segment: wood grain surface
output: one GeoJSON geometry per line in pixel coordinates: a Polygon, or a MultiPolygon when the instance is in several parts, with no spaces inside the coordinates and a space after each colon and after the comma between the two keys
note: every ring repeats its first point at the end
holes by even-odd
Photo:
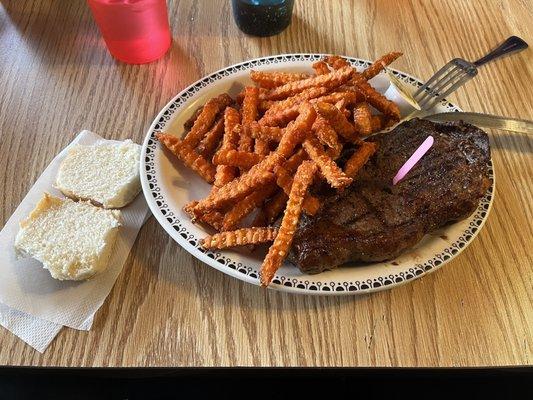
{"type": "MultiPolygon", "coordinates": [[[[0,327],[0,365],[67,366],[464,366],[532,364],[533,338],[533,161],[533,136],[494,131],[490,133],[497,184],[493,210],[482,232],[460,256],[436,272],[396,289],[359,297],[310,297],[267,291],[231,278],[197,261],[172,240],[152,217],[141,230],[133,250],[111,294],[95,318],[93,329],[87,333],[64,328],[44,354],[38,353],[9,332],[0,327]]],[[[172,49],[159,61],[141,66],[118,63],[108,54],[85,1],[34,0],[0,0],[0,223],[2,227],[45,167],[83,128],[113,139],[131,138],[140,143],[153,118],[167,101],[191,82],[222,67],[254,57],[291,52],[326,52],[372,59],[388,51],[399,50],[406,54],[393,66],[424,79],[454,56],[474,59],[510,35],[517,34],[533,45],[533,3],[528,0],[475,1],[377,0],[297,0],[292,25],[278,36],[267,38],[248,37],[235,28],[230,1],[169,1],[169,15],[173,33],[172,49]]],[[[466,110],[533,119],[533,58],[532,49],[483,68],[476,78],[450,98],[466,110]]]]}

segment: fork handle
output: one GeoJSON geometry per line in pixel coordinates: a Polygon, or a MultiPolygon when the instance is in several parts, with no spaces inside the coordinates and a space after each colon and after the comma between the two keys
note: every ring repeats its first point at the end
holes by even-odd
{"type": "Polygon", "coordinates": [[[511,36],[502,43],[496,48],[491,51],[486,55],[473,63],[477,67],[478,67],[487,63],[503,57],[523,50],[528,48],[528,44],[522,39],[516,36],[511,36]]]}

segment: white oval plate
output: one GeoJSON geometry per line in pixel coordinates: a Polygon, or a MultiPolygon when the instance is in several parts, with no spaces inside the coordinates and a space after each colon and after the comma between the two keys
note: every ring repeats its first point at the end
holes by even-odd
{"type": "MultiPolygon", "coordinates": [[[[141,159],[141,178],[143,191],[152,212],[162,226],[174,240],[195,257],[212,267],[241,280],[258,285],[258,274],[264,254],[262,250],[252,253],[242,250],[206,251],[200,247],[200,240],[211,232],[191,222],[181,208],[189,201],[205,197],[209,191],[209,185],[179,162],[162,150],[154,135],[162,131],[170,132],[181,136],[184,123],[196,109],[210,98],[224,92],[234,96],[245,86],[252,83],[249,77],[249,69],[301,72],[312,72],[311,64],[322,58],[323,54],[288,54],[254,59],[222,69],[196,82],[178,94],[160,112],[150,127],[144,141],[141,159]]],[[[354,263],[316,275],[305,274],[286,262],[278,271],[269,288],[303,294],[338,295],[367,293],[391,288],[411,281],[437,269],[460,253],[473,239],[484,224],[492,204],[494,181],[491,161],[490,174],[493,183],[471,217],[426,235],[420,243],[394,260],[380,263],[364,264],[354,263]]],[[[389,85],[387,74],[380,74],[372,80],[372,86],[384,93],[389,85]]],[[[396,77],[413,86],[421,86],[420,81],[404,73],[392,70],[396,77]]],[[[435,111],[460,111],[454,104],[443,101],[435,111]]],[[[369,61],[345,57],[355,66],[361,69],[369,66],[369,61]]]]}

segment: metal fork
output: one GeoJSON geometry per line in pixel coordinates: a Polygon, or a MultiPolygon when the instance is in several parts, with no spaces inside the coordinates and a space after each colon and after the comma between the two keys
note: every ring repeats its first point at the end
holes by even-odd
{"type": "Polygon", "coordinates": [[[496,48],[483,57],[473,63],[460,58],[455,58],[449,62],[437,72],[422,86],[412,95],[420,106],[422,110],[429,110],[443,99],[478,74],[478,67],[495,60],[519,51],[526,49],[528,45],[525,41],[516,36],[511,36],[496,48]]]}

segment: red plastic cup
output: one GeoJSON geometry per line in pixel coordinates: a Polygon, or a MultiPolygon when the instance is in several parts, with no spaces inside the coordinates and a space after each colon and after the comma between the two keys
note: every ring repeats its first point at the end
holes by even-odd
{"type": "Polygon", "coordinates": [[[169,48],[171,40],[168,19],[166,0],[87,0],[97,24],[106,43],[108,49],[113,56],[121,61],[132,64],[140,64],[152,62],[163,56],[169,48]]]}

